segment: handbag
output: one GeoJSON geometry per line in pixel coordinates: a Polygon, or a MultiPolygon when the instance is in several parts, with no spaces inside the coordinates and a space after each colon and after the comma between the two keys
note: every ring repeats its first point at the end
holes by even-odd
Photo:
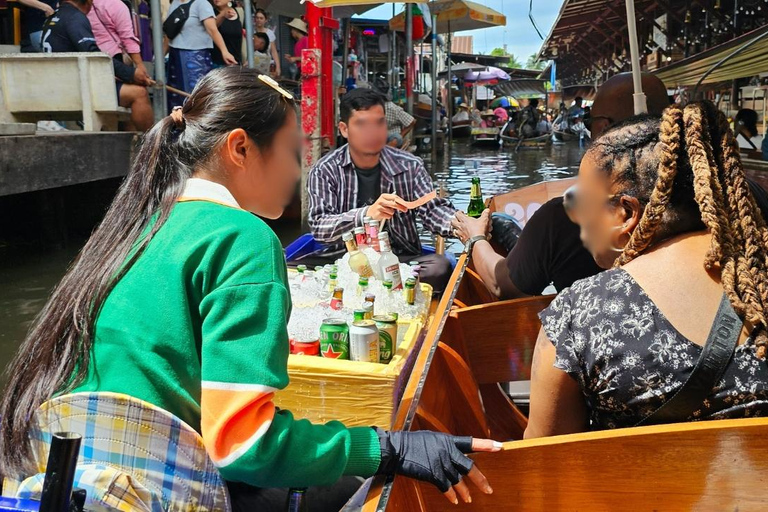
{"type": "Polygon", "coordinates": [[[168,38],[172,40],[179,34],[189,17],[190,9],[195,0],[190,0],[189,2],[181,5],[171,12],[163,23],[163,31],[168,38]]]}
{"type": "Polygon", "coordinates": [[[735,350],[742,328],[743,323],[734,310],[727,296],[724,293],[710,332],[701,355],[689,377],[674,395],[650,414],[637,423],[636,426],[676,422],[682,421],[698,410],[720,380],[735,350]]]}

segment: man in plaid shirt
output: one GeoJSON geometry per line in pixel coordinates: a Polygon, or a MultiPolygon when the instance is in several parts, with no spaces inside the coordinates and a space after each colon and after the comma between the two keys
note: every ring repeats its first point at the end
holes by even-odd
{"type": "Polygon", "coordinates": [[[398,198],[413,201],[432,191],[434,185],[420,158],[386,145],[388,132],[385,111],[386,98],[378,92],[368,89],[355,89],[342,97],[340,131],[349,143],[323,157],[310,171],[308,185],[310,205],[309,224],[315,239],[327,245],[321,256],[338,257],[345,251],[341,240],[342,234],[362,225],[364,217],[386,222],[385,229],[389,234],[393,251],[402,261],[419,260],[422,267],[421,278],[434,286],[437,293],[443,290],[451,271],[450,263],[442,256],[422,255],[417,226],[417,218],[424,228],[435,234],[451,236],[456,211],[448,199],[437,198],[411,211],[396,202],[398,198]]]}

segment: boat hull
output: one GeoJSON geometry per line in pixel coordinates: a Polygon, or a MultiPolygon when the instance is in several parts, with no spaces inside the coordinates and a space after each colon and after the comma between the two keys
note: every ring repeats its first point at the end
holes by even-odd
{"type": "Polygon", "coordinates": [[[535,148],[533,149],[545,148],[552,144],[552,135],[548,133],[535,137],[523,139],[522,140],[516,137],[511,137],[502,135],[500,136],[504,146],[514,148],[535,148]]]}

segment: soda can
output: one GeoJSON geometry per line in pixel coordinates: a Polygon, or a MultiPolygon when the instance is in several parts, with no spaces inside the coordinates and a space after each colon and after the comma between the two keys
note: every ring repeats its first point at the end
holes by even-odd
{"type": "Polygon", "coordinates": [[[371,320],[361,320],[353,323],[349,330],[349,356],[351,361],[358,361],[378,363],[380,358],[379,355],[379,333],[375,323],[371,320]]]}
{"type": "Polygon", "coordinates": [[[353,312],[353,322],[360,321],[365,319],[365,313],[366,313],[364,309],[355,309],[353,312]]]}
{"type": "Polygon", "coordinates": [[[320,352],[320,343],[318,339],[315,338],[311,339],[290,339],[290,353],[296,355],[318,356],[320,352]]]}
{"type": "Polygon", "coordinates": [[[343,319],[337,318],[326,318],[321,325],[320,330],[320,352],[323,357],[337,359],[349,359],[349,328],[347,324],[343,319]]]}
{"type": "Polygon", "coordinates": [[[395,350],[397,342],[397,323],[396,318],[392,315],[376,315],[373,319],[378,329],[379,333],[380,363],[384,364],[388,364],[391,360],[395,350]]]}

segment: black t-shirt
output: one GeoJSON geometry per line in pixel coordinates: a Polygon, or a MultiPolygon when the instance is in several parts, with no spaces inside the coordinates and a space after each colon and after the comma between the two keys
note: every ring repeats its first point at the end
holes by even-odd
{"type": "MultiPolygon", "coordinates": [[[[45,22],[43,28],[42,45],[45,53],[78,52],[101,52],[98,47],[89,21],[86,15],[73,5],[69,3],[62,3],[59,9],[49,18],[45,22]]],[[[114,75],[123,82],[132,82],[134,74],[134,68],[123,63],[121,59],[113,59],[114,75]]]]}
{"type": "MultiPolygon", "coordinates": [[[[221,25],[218,26],[218,29],[221,34],[228,51],[232,54],[240,65],[243,61],[242,51],[243,27],[238,13],[237,18],[233,20],[225,18],[221,25]]],[[[212,55],[212,59],[215,64],[224,65],[223,59],[220,50],[214,46],[212,55]]]]}
{"type": "Polygon", "coordinates": [[[539,295],[552,282],[558,292],[579,280],[597,274],[602,270],[595,262],[592,256],[584,247],[580,238],[580,228],[568,218],[564,208],[562,196],[547,202],[530,218],[513,249],[506,258],[511,280],[518,289],[527,295],[539,295]]]}
{"type": "Polygon", "coordinates": [[[355,165],[358,186],[357,201],[356,207],[360,208],[374,203],[378,199],[381,194],[381,166],[379,164],[370,169],[361,169],[355,165]]]}

